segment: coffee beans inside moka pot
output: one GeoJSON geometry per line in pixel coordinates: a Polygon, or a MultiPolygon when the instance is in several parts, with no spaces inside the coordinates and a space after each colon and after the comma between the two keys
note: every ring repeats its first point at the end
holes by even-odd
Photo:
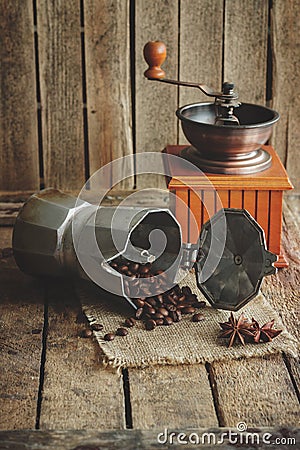
{"type": "MultiPolygon", "coordinates": [[[[129,296],[133,294],[132,301],[136,307],[135,316],[126,319],[124,324],[129,328],[135,325],[135,320],[142,320],[145,324],[146,330],[153,330],[158,326],[169,326],[181,320],[183,314],[191,314],[195,313],[196,309],[205,307],[206,303],[198,300],[197,296],[193,294],[189,286],[185,286],[181,287],[177,284],[168,289],[164,290],[165,286],[169,286],[167,272],[155,269],[152,263],[141,264],[118,257],[110,263],[112,267],[126,278],[125,284],[129,296]],[[152,287],[156,289],[156,293],[148,297],[152,287]]],[[[201,321],[194,318],[194,322],[201,321]]],[[[205,319],[202,313],[201,320],[205,319]]]]}

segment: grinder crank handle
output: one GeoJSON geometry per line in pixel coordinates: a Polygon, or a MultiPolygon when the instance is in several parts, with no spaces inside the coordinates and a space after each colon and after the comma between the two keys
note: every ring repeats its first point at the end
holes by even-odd
{"type": "Polygon", "coordinates": [[[165,78],[165,71],[161,67],[165,60],[167,55],[166,45],[160,41],[149,41],[144,47],[143,54],[144,52],[144,58],[148,65],[148,69],[144,72],[144,76],[150,80],[158,81],[175,85],[198,88],[206,95],[212,97],[216,97],[226,99],[236,99],[238,98],[237,94],[233,92],[234,85],[231,83],[224,83],[223,88],[223,92],[215,92],[209,87],[207,85],[195,83],[176,80],[169,79],[165,78]]]}

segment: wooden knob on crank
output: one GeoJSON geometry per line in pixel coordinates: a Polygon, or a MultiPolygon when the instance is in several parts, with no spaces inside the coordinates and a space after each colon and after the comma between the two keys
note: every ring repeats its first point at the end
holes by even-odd
{"type": "Polygon", "coordinates": [[[166,59],[166,47],[164,43],[159,41],[149,41],[144,47],[144,57],[149,67],[144,73],[145,77],[149,79],[162,79],[166,76],[164,70],[160,67],[166,59]]]}

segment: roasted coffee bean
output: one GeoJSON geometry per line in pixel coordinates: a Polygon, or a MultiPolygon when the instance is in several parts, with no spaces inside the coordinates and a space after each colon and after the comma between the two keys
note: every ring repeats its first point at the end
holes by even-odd
{"type": "Polygon", "coordinates": [[[132,316],[131,318],[127,318],[124,323],[125,323],[126,326],[130,328],[134,326],[135,324],[135,320],[132,316]]]}
{"type": "Polygon", "coordinates": [[[91,325],[92,330],[96,331],[100,331],[104,329],[102,328],[104,328],[102,324],[98,323],[95,323],[91,325]]]}
{"type": "Polygon", "coordinates": [[[186,306],[188,307],[183,307],[185,308],[181,309],[182,314],[191,314],[195,312],[195,308],[190,306],[186,306]]]}
{"type": "Polygon", "coordinates": [[[163,315],[164,316],[168,316],[169,313],[167,309],[162,307],[160,307],[157,309],[157,313],[159,313],[163,315]]]}
{"type": "Polygon", "coordinates": [[[155,275],[160,275],[164,273],[166,273],[162,270],[157,270],[155,273],[155,275]]]}
{"type": "Polygon", "coordinates": [[[169,311],[176,311],[177,308],[176,307],[174,304],[168,304],[170,305],[166,305],[166,309],[169,311]]]}
{"type": "Polygon", "coordinates": [[[182,294],[186,296],[188,296],[192,294],[192,292],[189,286],[185,286],[180,290],[182,290],[182,294]]]}
{"type": "Polygon", "coordinates": [[[118,268],[118,264],[114,262],[110,264],[112,268],[117,269],[118,268]]]}
{"type": "Polygon", "coordinates": [[[167,299],[165,300],[174,305],[178,304],[177,303],[177,302],[175,298],[171,295],[168,295],[167,299]]]}
{"type": "Polygon", "coordinates": [[[189,294],[191,295],[187,296],[187,300],[192,303],[194,303],[198,301],[198,299],[196,295],[194,294],[189,294]]]}
{"type": "Polygon", "coordinates": [[[178,322],[182,319],[182,315],[180,310],[178,310],[176,311],[176,315],[177,319],[176,322],[178,322]]]}
{"type": "Polygon", "coordinates": [[[176,321],[177,317],[176,311],[171,311],[169,312],[169,316],[175,323],[177,320],[176,321]]]}
{"type": "Polygon", "coordinates": [[[137,263],[133,263],[133,262],[129,264],[129,270],[134,274],[138,272],[140,265],[137,263]]]}
{"type": "Polygon", "coordinates": [[[81,337],[86,338],[90,338],[93,334],[92,330],[88,329],[84,329],[83,331],[82,329],[81,336],[81,337]]]}
{"type": "Polygon", "coordinates": [[[143,308],[145,304],[145,302],[140,298],[136,299],[133,300],[134,304],[138,307],[136,308],[143,308]]]}
{"type": "Polygon", "coordinates": [[[127,272],[128,270],[128,266],[124,265],[123,264],[120,268],[119,266],[119,270],[123,273],[127,272]]]}
{"type": "Polygon", "coordinates": [[[157,325],[155,320],[149,319],[151,320],[147,320],[145,324],[146,330],[153,330],[156,326],[157,325]]]}
{"type": "Polygon", "coordinates": [[[200,313],[197,313],[193,315],[192,320],[194,322],[199,322],[205,320],[205,319],[204,315],[200,313]]]}
{"type": "Polygon", "coordinates": [[[144,312],[150,314],[150,315],[154,315],[156,312],[156,311],[152,306],[145,304],[144,309],[143,307],[144,312]]]}
{"type": "Polygon", "coordinates": [[[196,303],[197,307],[198,308],[204,308],[206,307],[206,303],[205,301],[201,301],[199,302],[195,302],[193,306],[195,306],[196,303]]]}
{"type": "Polygon", "coordinates": [[[156,300],[152,297],[151,297],[147,299],[147,303],[151,305],[153,307],[157,306],[156,305],[156,300]]]}
{"type": "Polygon", "coordinates": [[[135,313],[135,318],[139,320],[140,320],[143,314],[144,313],[143,308],[138,308],[135,313]]]}
{"type": "Polygon", "coordinates": [[[163,302],[163,296],[164,295],[160,294],[156,296],[156,299],[158,304],[162,304],[163,302]]]}
{"type": "Polygon", "coordinates": [[[153,315],[154,320],[155,319],[163,319],[164,317],[164,315],[157,312],[153,315]]]}
{"type": "Polygon", "coordinates": [[[173,322],[172,318],[168,316],[169,317],[165,317],[164,320],[164,325],[167,325],[168,326],[173,324],[173,322]]]}
{"type": "Polygon", "coordinates": [[[128,330],[125,328],[121,327],[116,330],[116,335],[121,336],[126,336],[128,334],[128,330]]]}
{"type": "Polygon", "coordinates": [[[146,265],[141,265],[139,268],[139,273],[142,274],[148,274],[150,271],[150,267],[147,263],[146,265]]]}
{"type": "Polygon", "coordinates": [[[155,321],[157,326],[160,326],[164,324],[164,319],[156,319],[155,321]]]}
{"type": "Polygon", "coordinates": [[[169,313],[169,317],[171,317],[174,322],[178,322],[180,321],[182,317],[180,311],[172,311],[169,313]]]}
{"type": "Polygon", "coordinates": [[[104,340],[108,341],[112,341],[115,337],[115,334],[113,333],[108,333],[104,335],[104,340]]]}

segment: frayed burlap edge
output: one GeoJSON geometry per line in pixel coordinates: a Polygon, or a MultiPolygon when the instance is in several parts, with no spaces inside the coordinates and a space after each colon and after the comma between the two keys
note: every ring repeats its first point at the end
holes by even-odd
{"type": "MultiPolygon", "coordinates": [[[[235,316],[243,312],[250,320],[253,315],[261,324],[274,318],[276,327],[284,331],[270,343],[235,345],[231,348],[227,348],[227,340],[217,338],[220,331],[219,323],[226,320],[231,312],[216,310],[208,306],[203,310],[205,321],[198,323],[193,323],[190,316],[185,316],[182,321],[169,327],[158,327],[152,331],[146,331],[143,324],[139,322],[131,329],[126,337],[116,337],[114,341],[108,342],[103,339],[105,333],[114,331],[123,324],[124,320],[132,314],[132,310],[123,299],[117,304],[102,298],[100,292],[97,287],[81,283],[76,285],[76,290],[81,302],[83,310],[90,323],[103,323],[105,330],[93,333],[103,353],[102,365],[120,369],[134,367],[144,367],[156,365],[170,365],[193,364],[256,357],[261,357],[272,354],[284,353],[289,356],[296,358],[299,353],[299,347],[296,339],[285,329],[279,316],[261,293],[240,311],[235,316]]],[[[197,288],[194,275],[189,275],[182,284],[189,285],[202,301],[202,295],[197,288]]]]}

